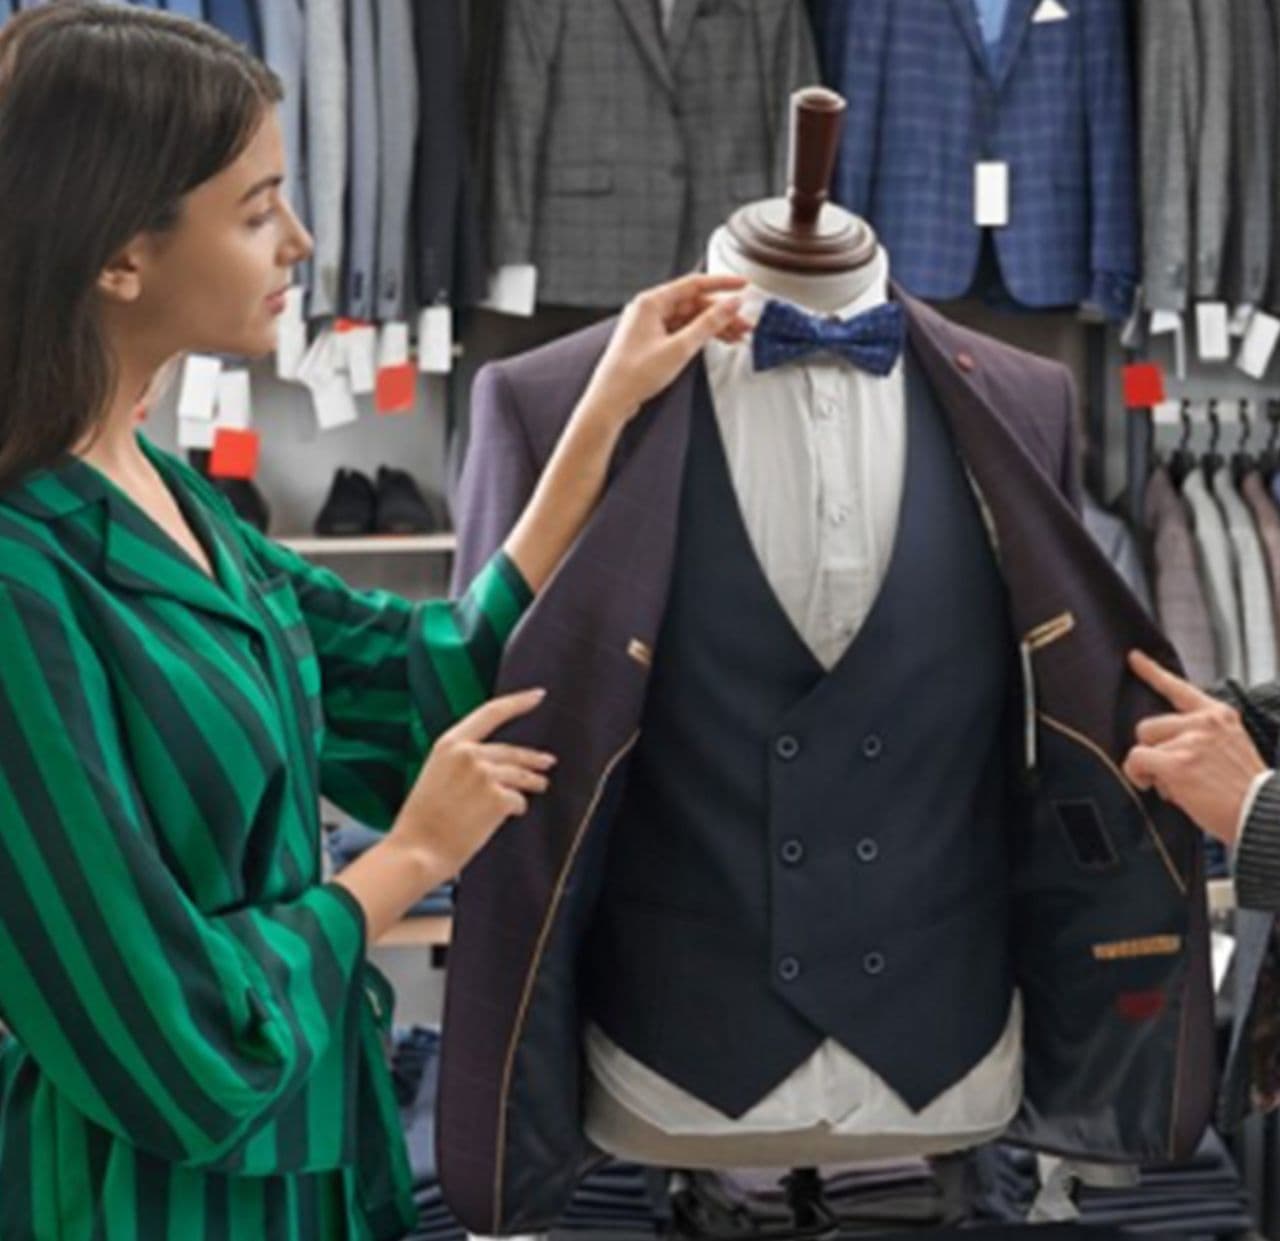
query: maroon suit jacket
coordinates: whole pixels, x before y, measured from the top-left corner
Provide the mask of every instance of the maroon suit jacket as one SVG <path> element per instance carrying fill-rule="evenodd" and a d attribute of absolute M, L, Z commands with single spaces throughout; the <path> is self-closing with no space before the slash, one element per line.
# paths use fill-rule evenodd
<path fill-rule="evenodd" d="M 1011 939 L 1026 1015 L 1026 1103 L 1009 1137 L 1041 1150 L 1128 1163 L 1190 1154 L 1210 1114 L 1214 1076 L 1205 901 L 1199 835 L 1178 812 L 1129 786 L 1119 770 L 1138 721 L 1162 706 L 1126 669 L 1126 651 L 1137 646 L 1176 668 L 1175 655 L 1078 520 L 1073 387 L 1064 368 L 967 331 L 895 290 L 909 312 L 911 346 L 950 421 L 952 433 L 994 521 L 1011 619 L 1032 672 L 1035 757 L 1016 826 Z M 561 757 L 552 791 L 497 835 L 463 875 L 447 986 L 439 1122 L 440 1169 L 446 1198 L 467 1228 L 487 1235 L 542 1230 L 557 1218 L 581 1172 L 598 1156 L 581 1135 L 581 1019 L 574 973 L 611 804 L 639 727 L 671 570 L 696 362 L 642 412 L 620 446 L 608 489 L 589 523 L 508 644 L 497 692 L 543 684 L 551 692 L 544 708 L 507 730 L 508 739 L 553 750 Z M 472 443 L 460 490 L 459 587 L 500 547 L 527 500 L 612 331 L 609 322 L 481 371 L 474 393 Z M 1083 812 L 1113 856 L 1085 866 L 1069 838 Z"/>

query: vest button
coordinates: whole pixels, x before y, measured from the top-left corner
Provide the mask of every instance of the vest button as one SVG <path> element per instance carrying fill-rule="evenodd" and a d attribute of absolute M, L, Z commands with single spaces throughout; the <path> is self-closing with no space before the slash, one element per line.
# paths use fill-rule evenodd
<path fill-rule="evenodd" d="M 857 856 L 860 861 L 868 864 L 877 860 L 879 855 L 879 847 L 876 841 L 868 837 L 858 842 L 856 849 Z"/>
<path fill-rule="evenodd" d="M 783 842 L 780 852 L 781 859 L 786 864 L 792 866 L 798 865 L 804 859 L 805 849 L 802 841 L 794 837 Z"/>
<path fill-rule="evenodd" d="M 863 966 L 865 973 L 871 976 L 877 976 L 883 973 L 886 967 L 886 961 L 884 955 L 878 952 L 870 952 L 864 957 Z"/>
<path fill-rule="evenodd" d="M 778 756 L 785 761 L 792 761 L 799 755 L 801 748 L 799 740 L 792 735 L 784 735 L 777 739 L 775 750 Z"/>
<path fill-rule="evenodd" d="M 879 758 L 883 751 L 883 741 L 878 735 L 872 734 L 863 739 L 862 752 L 865 758 L 873 761 Z"/>
<path fill-rule="evenodd" d="M 801 971 L 801 965 L 799 960 L 791 955 L 781 959 L 778 964 L 778 973 L 781 980 L 785 982 L 793 982 L 799 978 Z"/>

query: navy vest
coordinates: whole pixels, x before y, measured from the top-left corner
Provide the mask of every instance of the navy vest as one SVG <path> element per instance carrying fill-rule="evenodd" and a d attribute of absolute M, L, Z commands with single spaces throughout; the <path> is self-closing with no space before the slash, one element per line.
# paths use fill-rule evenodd
<path fill-rule="evenodd" d="M 744 1114 L 831 1037 L 870 1066 L 917 1111 L 960 1079 L 992 1049 L 1008 1018 L 1012 985 L 1007 936 L 1006 749 L 1016 647 L 1008 619 L 1005 589 L 972 491 L 934 394 L 910 357 L 907 370 L 907 461 L 900 523 L 886 581 L 860 633 L 830 674 L 817 661 L 784 613 L 758 562 L 738 506 L 704 372 L 696 387 L 670 597 L 658 643 L 642 729 L 611 826 L 595 920 L 586 942 L 583 985 L 586 1013 L 628 1054 L 731 1118 Z"/>

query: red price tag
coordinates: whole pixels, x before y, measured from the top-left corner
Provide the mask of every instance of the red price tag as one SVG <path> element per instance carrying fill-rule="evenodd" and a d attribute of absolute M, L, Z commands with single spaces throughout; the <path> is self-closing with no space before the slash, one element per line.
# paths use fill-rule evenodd
<path fill-rule="evenodd" d="M 417 368 L 411 362 L 403 365 L 381 368 L 377 376 L 375 405 L 378 414 L 398 414 L 410 412 L 415 404 Z"/>
<path fill-rule="evenodd" d="M 1126 366 L 1123 371 L 1125 404 L 1128 409 L 1151 408 L 1164 402 L 1166 398 L 1163 372 L 1161 367 L 1154 363 L 1143 363 Z"/>
<path fill-rule="evenodd" d="M 214 477 L 244 479 L 252 479 L 257 473 L 260 447 L 259 432 L 248 430 L 237 430 L 222 428 L 216 432 L 209 464 L 209 474 Z"/>

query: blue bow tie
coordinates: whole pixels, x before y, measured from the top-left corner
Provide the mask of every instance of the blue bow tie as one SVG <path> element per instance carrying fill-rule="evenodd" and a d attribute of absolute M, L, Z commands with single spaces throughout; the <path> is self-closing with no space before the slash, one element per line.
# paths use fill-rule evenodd
<path fill-rule="evenodd" d="M 886 302 L 848 320 L 825 318 L 809 314 L 790 304 L 771 299 L 765 306 L 753 334 L 753 362 L 756 371 L 766 371 L 822 351 L 834 353 L 870 374 L 881 377 L 888 375 L 902 354 L 906 338 L 905 311 L 899 302 Z"/>

